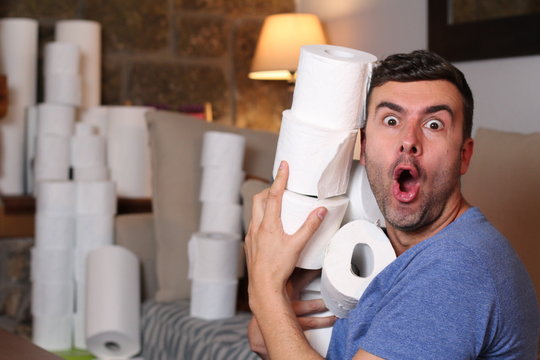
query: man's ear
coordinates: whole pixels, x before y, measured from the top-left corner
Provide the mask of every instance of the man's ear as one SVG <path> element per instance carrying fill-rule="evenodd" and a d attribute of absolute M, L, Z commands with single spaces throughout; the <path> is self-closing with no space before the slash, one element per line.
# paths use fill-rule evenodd
<path fill-rule="evenodd" d="M 460 171 L 461 175 L 464 175 L 467 171 L 473 154 L 474 144 L 474 140 L 471 138 L 467 138 L 464 142 L 461 148 L 461 160 Z"/>
<path fill-rule="evenodd" d="M 365 127 L 363 128 L 361 128 L 359 133 L 360 139 L 360 154 L 359 158 L 360 162 L 361 165 L 365 165 L 365 143 L 366 139 L 365 132 Z"/>

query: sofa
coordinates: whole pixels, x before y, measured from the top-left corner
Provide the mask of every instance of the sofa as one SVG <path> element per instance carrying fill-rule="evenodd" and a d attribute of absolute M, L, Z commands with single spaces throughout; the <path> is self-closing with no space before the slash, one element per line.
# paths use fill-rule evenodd
<path fill-rule="evenodd" d="M 278 134 L 247 129 L 240 129 L 213 123 L 208 123 L 187 115 L 163 111 L 154 111 L 147 114 L 151 152 L 153 193 L 151 214 L 131 214 L 118 216 L 116 220 L 116 242 L 134 252 L 140 258 L 142 270 L 143 307 L 141 317 L 143 358 L 152 360 L 169 359 L 258 359 L 249 349 L 246 334 L 246 325 L 250 318 L 244 286 L 240 286 L 237 316 L 230 319 L 208 321 L 189 317 L 190 284 L 187 278 L 188 263 L 187 254 L 187 242 L 192 233 L 197 231 L 200 206 L 198 194 L 201 173 L 200 164 L 200 151 L 204 132 L 209 130 L 234 132 L 246 136 L 246 151 L 244 169 L 247 175 L 242 188 L 242 198 L 244 213 L 244 226 L 249 222 L 251 196 L 266 187 L 271 177 Z M 463 192 L 469 201 L 480 208 L 502 233 L 506 235 L 522 259 L 532 277 L 538 294 L 540 287 L 540 230 L 536 223 L 540 217 L 540 133 L 528 134 L 511 133 L 481 128 L 475 134 L 475 152 L 469 171 L 462 181 Z"/>

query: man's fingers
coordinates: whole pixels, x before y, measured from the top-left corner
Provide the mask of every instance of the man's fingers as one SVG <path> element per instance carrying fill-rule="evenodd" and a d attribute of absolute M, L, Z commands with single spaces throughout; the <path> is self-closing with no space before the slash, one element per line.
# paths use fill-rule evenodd
<path fill-rule="evenodd" d="M 252 213 L 251 224 L 256 227 L 258 227 L 262 221 L 266 205 L 269 190 L 268 188 L 253 196 L 252 207 Z"/>
<path fill-rule="evenodd" d="M 321 207 L 312 211 L 302 226 L 298 230 L 294 235 L 295 237 L 299 237 L 303 239 L 310 239 L 319 227 L 327 213 L 327 208 Z"/>
<path fill-rule="evenodd" d="M 315 299 L 311 300 L 300 300 L 292 301 L 291 304 L 294 311 L 297 316 L 301 316 L 310 315 L 314 314 L 321 313 L 328 311 L 322 299 Z"/>
<path fill-rule="evenodd" d="M 267 199 L 265 212 L 265 216 L 264 220 L 273 221 L 280 218 L 281 214 L 281 207 L 283 194 L 285 190 L 288 178 L 288 165 L 285 161 L 281 161 L 279 169 L 277 175 L 269 190 Z"/>
<path fill-rule="evenodd" d="M 328 327 L 333 326 L 336 320 L 336 316 L 327 316 L 323 317 L 301 317 L 297 318 L 302 329 L 305 330 L 324 328 Z"/>

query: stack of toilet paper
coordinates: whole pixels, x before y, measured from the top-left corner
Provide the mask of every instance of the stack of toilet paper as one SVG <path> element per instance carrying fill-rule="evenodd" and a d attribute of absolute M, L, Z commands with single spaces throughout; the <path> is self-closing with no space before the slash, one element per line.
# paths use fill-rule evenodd
<path fill-rule="evenodd" d="M 71 140 L 71 164 L 73 172 L 73 179 L 76 181 L 105 181 L 109 179 L 109 169 L 107 165 L 107 149 L 106 138 L 98 133 L 98 129 L 90 124 L 83 122 L 78 122 L 75 127 L 75 133 Z"/>
<path fill-rule="evenodd" d="M 55 41 L 45 45 L 44 50 L 44 88 L 45 102 L 77 106 L 81 106 L 82 86 L 81 77 L 79 73 L 79 64 L 80 56 L 78 47 L 75 43 Z"/>
<path fill-rule="evenodd" d="M 76 227 L 75 223 L 76 191 L 75 183 L 68 181 L 45 181 L 40 184 L 39 194 L 37 201 L 35 240 L 35 246 L 31 252 L 32 308 L 33 322 L 33 342 L 42 347 L 49 350 L 63 350 L 71 348 L 72 342 L 74 292 L 74 264 L 73 252 Z"/>
<path fill-rule="evenodd" d="M 239 203 L 240 197 L 240 187 L 246 174 L 242 171 L 245 147 L 245 137 L 232 133 L 211 131 L 204 134 L 201 159 L 202 177 L 200 192 L 201 210 L 199 232 L 193 234 L 188 244 L 188 250 L 190 266 L 188 276 L 192 282 L 190 315 L 205 319 L 222 319 L 235 315 L 238 279 L 244 266 L 241 238 L 242 209 Z"/>
<path fill-rule="evenodd" d="M 274 165 L 274 178 L 282 160 L 289 163 L 289 176 L 286 190 L 282 200 L 281 218 L 284 230 L 288 234 L 295 233 L 313 210 L 319 207 L 325 207 L 329 212 L 300 255 L 297 266 L 306 269 L 320 269 L 323 265 L 326 247 L 342 223 L 349 201 L 347 195 L 355 142 L 364 113 L 365 100 L 372 67 L 376 59 L 373 55 L 348 48 L 328 45 L 309 45 L 301 48 L 296 83 L 291 110 L 284 110 Z M 322 356 L 326 355 L 330 339 L 331 329 L 315 329 L 304 333 L 311 344 Z M 320 299 L 325 284 L 320 279 L 302 292 L 302 299 Z M 342 260 L 346 263 L 347 253 Z"/>
<path fill-rule="evenodd" d="M 117 208 L 115 183 L 111 181 L 75 181 L 76 195 L 75 222 L 74 263 L 75 295 L 76 299 L 74 325 L 74 346 L 81 349 L 86 349 L 85 336 L 85 317 L 86 305 L 85 301 L 86 295 L 87 262 L 88 254 L 96 249 L 114 244 L 114 218 Z"/>

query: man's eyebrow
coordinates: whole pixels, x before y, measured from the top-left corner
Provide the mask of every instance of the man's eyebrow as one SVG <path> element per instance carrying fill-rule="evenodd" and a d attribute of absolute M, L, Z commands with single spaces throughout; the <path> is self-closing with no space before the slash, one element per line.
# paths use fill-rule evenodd
<path fill-rule="evenodd" d="M 446 111 L 452 116 L 454 116 L 454 112 L 451 108 L 450 106 L 443 104 L 439 105 L 437 105 L 431 106 L 425 109 L 425 113 L 428 114 L 432 114 L 441 111 Z"/>
<path fill-rule="evenodd" d="M 397 104 L 390 102 L 386 101 L 382 101 L 376 106 L 376 110 L 385 107 L 400 113 L 403 113 L 404 111 L 403 107 Z"/>

